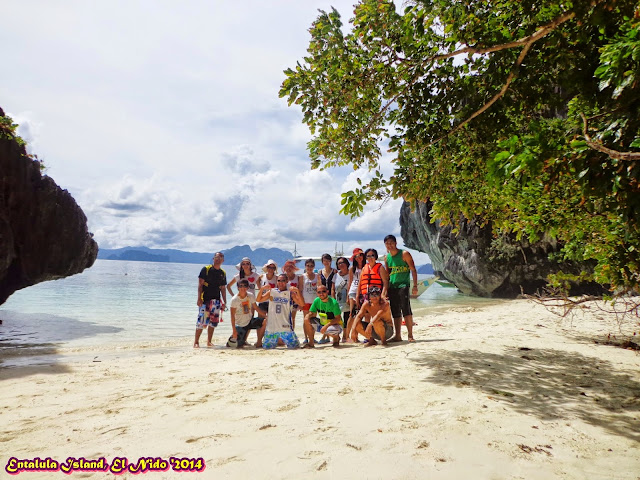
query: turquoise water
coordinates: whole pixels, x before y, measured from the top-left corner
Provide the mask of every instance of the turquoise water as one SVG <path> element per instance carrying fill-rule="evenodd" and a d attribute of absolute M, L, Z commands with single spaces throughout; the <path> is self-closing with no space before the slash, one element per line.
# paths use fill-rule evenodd
<path fill-rule="evenodd" d="M 191 348 L 195 328 L 198 275 L 202 266 L 193 264 L 161 263 L 97 260 L 94 266 L 80 274 L 59 280 L 42 283 L 14 293 L 0 309 L 0 366 L 34 362 L 34 357 L 75 352 L 93 353 L 144 348 Z M 415 316 L 435 314 L 454 305 L 474 305 L 490 303 L 496 301 L 470 297 L 460 294 L 456 289 L 439 287 L 436 283 L 412 303 Z M 225 312 L 221 323 L 215 332 L 218 345 L 231 334 L 229 313 Z M 234 266 L 224 266 L 229 281 L 237 271 Z M 301 326 L 301 318 L 298 314 L 297 329 Z"/>

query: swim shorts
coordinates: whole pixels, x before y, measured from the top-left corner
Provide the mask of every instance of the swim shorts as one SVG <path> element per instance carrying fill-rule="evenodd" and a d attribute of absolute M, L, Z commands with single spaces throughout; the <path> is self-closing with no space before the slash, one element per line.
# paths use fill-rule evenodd
<path fill-rule="evenodd" d="M 393 318 L 398 318 L 410 315 L 412 315 L 412 312 L 410 302 L 410 296 L 409 287 L 396 288 L 390 287 L 388 291 L 389 297 L 389 301 Z"/>
<path fill-rule="evenodd" d="M 330 325 L 327 329 L 325 333 L 327 335 L 337 335 L 341 334 L 343 330 L 342 326 L 333 324 L 335 325 Z M 310 320 L 311 325 L 314 325 L 315 331 L 319 333 L 323 327 L 320 321 L 317 317 L 312 317 Z"/>
<path fill-rule="evenodd" d="M 385 332 L 386 340 L 389 340 L 394 334 L 394 328 L 392 324 L 388 323 L 385 322 Z M 361 324 L 363 329 L 366 330 L 370 322 L 367 322 L 363 320 L 361 320 Z M 373 338 L 377 340 L 381 340 L 379 336 L 376 332 L 374 328 L 373 331 Z"/>
<path fill-rule="evenodd" d="M 300 344 L 297 336 L 294 331 L 288 332 L 281 332 L 271 333 L 267 331 L 264 335 L 263 340 L 263 349 L 272 349 L 276 347 L 278 342 L 278 339 L 282 339 L 283 343 L 290 349 L 299 347 Z"/>
<path fill-rule="evenodd" d="M 222 303 L 220 299 L 213 299 L 208 302 L 202 304 L 199 308 L 199 312 L 196 325 L 196 329 L 202 329 L 208 326 L 213 328 L 217 327 L 220 320 L 220 318 Z"/>

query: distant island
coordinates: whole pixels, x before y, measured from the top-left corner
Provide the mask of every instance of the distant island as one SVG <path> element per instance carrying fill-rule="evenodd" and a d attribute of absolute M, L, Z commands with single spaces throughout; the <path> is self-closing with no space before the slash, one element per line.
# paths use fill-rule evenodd
<path fill-rule="evenodd" d="M 191 252 L 173 249 L 153 249 L 146 247 L 124 247 L 117 249 L 106 249 L 100 248 L 97 258 L 103 260 L 159 262 L 178 263 L 209 264 L 214 253 Z M 248 245 L 243 245 L 220 251 L 225 254 L 225 264 L 230 265 L 238 264 L 243 257 L 249 257 L 257 267 L 261 267 L 269 260 L 273 260 L 281 267 L 285 261 L 293 258 L 293 253 L 276 248 L 265 249 L 261 248 L 254 250 Z M 416 266 L 418 274 L 433 274 L 433 269 L 431 264 Z"/>
<path fill-rule="evenodd" d="M 211 262 L 213 253 L 190 252 L 174 249 L 153 249 L 146 247 L 124 247 L 117 249 L 106 249 L 100 248 L 97 258 L 105 260 L 143 261 L 152 262 L 191 263 L 205 265 Z M 261 267 L 270 259 L 281 265 L 287 260 L 293 258 L 293 253 L 276 248 L 258 248 L 254 250 L 248 245 L 243 245 L 221 250 L 225 256 L 225 264 L 232 265 L 239 263 L 243 257 L 249 257 L 256 266 Z"/>

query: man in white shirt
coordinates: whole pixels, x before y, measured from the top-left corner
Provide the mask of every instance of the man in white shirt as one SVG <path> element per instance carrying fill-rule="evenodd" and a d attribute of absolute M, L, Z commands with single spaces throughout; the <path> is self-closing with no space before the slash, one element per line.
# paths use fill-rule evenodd
<path fill-rule="evenodd" d="M 249 281 L 243 278 L 237 282 L 239 293 L 232 298 L 230 311 L 231 315 L 231 323 L 233 332 L 232 337 L 237 340 L 237 347 L 241 348 L 245 346 L 248 334 L 251 329 L 257 330 L 258 341 L 255 347 L 262 348 L 262 341 L 267 321 L 263 319 L 267 314 L 258 307 L 254 294 L 248 291 L 249 287 Z M 258 313 L 259 318 L 254 317 L 254 312 Z"/>

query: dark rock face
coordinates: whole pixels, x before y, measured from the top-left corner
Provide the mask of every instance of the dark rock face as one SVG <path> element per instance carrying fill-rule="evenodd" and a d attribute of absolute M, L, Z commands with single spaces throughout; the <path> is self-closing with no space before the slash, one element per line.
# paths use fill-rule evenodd
<path fill-rule="evenodd" d="M 490 224 L 481 228 L 475 220 L 461 219 L 457 225 L 459 233 L 452 233 L 452 226 L 441 227 L 439 221 L 431 222 L 430 211 L 433 204 L 421 202 L 416 204 L 412 213 L 410 203 L 404 202 L 401 210 L 400 221 L 402 238 L 408 247 L 427 253 L 431 259 L 434 271 L 454 284 L 463 293 L 485 297 L 514 298 L 522 292 L 533 293 L 547 284 L 546 278 L 549 274 L 561 271 L 568 273 L 577 274 L 582 270 L 589 270 L 590 266 L 568 261 L 560 264 L 549 259 L 549 254 L 559 251 L 560 246 L 552 240 L 538 242 L 534 244 L 506 239 L 494 239 Z M 600 287 L 593 284 L 572 286 L 570 294 L 601 292 Z"/>
<path fill-rule="evenodd" d="M 45 281 L 61 278 L 78 273 L 93 265 L 98 251 L 98 246 L 87 229 L 87 218 L 69 193 L 57 186 L 51 178 L 41 175 L 40 164 L 27 156 L 24 148 L 16 142 L 8 132 L 0 129 L 0 304 L 4 303 L 9 296 L 17 290 Z M 0 108 L 0 115 L 5 115 Z"/>

